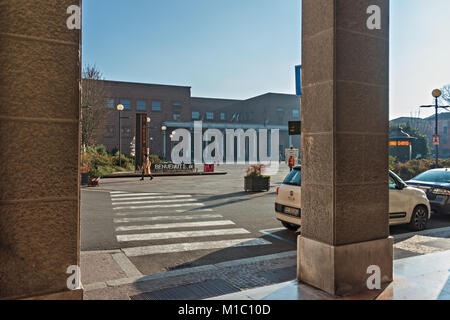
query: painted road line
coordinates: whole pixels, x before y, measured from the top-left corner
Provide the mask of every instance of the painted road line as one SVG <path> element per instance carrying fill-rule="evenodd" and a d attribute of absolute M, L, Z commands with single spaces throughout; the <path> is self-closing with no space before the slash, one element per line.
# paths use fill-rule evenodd
<path fill-rule="evenodd" d="M 202 203 L 185 203 L 183 204 L 161 205 L 141 206 L 135 206 L 117 207 L 112 209 L 115 210 L 136 210 L 147 209 L 166 208 L 170 208 L 189 207 L 199 207 L 206 206 Z"/>
<path fill-rule="evenodd" d="M 271 232 L 275 231 L 279 231 L 288 230 L 284 228 L 276 228 L 272 229 L 260 230 L 259 232 L 271 237 L 275 238 L 282 241 L 286 242 L 293 245 L 297 246 L 297 243 L 294 242 L 287 239 L 281 237 L 277 235 L 272 234 Z"/>
<path fill-rule="evenodd" d="M 111 194 L 121 194 L 126 193 L 128 192 L 120 191 L 110 191 Z"/>
<path fill-rule="evenodd" d="M 220 229 L 218 230 L 212 230 L 190 231 L 185 231 L 162 233 L 136 234 L 126 235 L 116 235 L 118 242 L 144 241 L 154 240 L 175 239 L 179 238 L 202 237 L 215 236 L 228 235 L 247 234 L 251 233 L 245 229 Z"/>
<path fill-rule="evenodd" d="M 162 193 L 123 193 L 121 194 L 111 194 L 110 196 L 113 198 L 127 197 L 134 196 L 154 196 L 165 195 Z"/>
<path fill-rule="evenodd" d="M 116 232 L 138 231 L 142 230 L 165 229 L 188 228 L 202 227 L 215 226 L 220 226 L 235 225 L 234 221 L 226 220 L 219 221 L 212 221 L 196 222 L 174 223 L 162 224 L 146 225 L 130 226 L 126 226 L 116 227 Z"/>
<path fill-rule="evenodd" d="M 182 213 L 193 213 L 191 214 L 206 212 L 213 212 L 213 210 L 211 209 L 206 209 L 190 208 L 192 209 L 174 210 L 163 210 L 149 211 L 129 212 L 115 212 L 116 217 L 117 216 L 142 216 L 158 214 L 166 214 L 175 213 L 173 214 Z"/>
<path fill-rule="evenodd" d="M 127 218 L 117 218 L 112 221 L 117 224 L 129 223 L 144 222 L 160 221 L 169 220 L 189 220 L 204 219 L 208 219 L 223 218 L 223 216 L 219 214 L 203 214 L 201 215 L 195 215 L 173 216 L 165 216 L 149 217 Z"/>
<path fill-rule="evenodd" d="M 182 210 L 175 210 L 175 212 L 180 213 L 185 213 L 190 212 L 194 213 L 201 212 L 213 212 L 213 209 L 186 209 Z"/>
<path fill-rule="evenodd" d="M 137 204 L 154 204 L 165 203 L 184 202 L 192 202 L 199 201 L 196 199 L 176 199 L 172 200 L 154 200 L 142 201 L 116 202 L 112 204 L 114 205 L 118 205 Z"/>
<path fill-rule="evenodd" d="M 174 199 L 189 198 L 193 197 L 190 195 L 174 195 L 170 196 L 150 196 L 144 197 L 120 198 L 113 198 L 112 201 L 125 201 L 144 200 L 148 200 L 167 199 Z"/>
<path fill-rule="evenodd" d="M 169 253 L 183 252 L 201 250 L 246 247 L 253 246 L 270 245 L 272 243 L 260 238 L 254 239 L 227 240 L 223 241 L 197 242 L 198 243 L 187 243 L 164 245 L 158 245 L 141 247 L 131 248 L 125 248 L 121 250 L 129 257 L 133 257 L 150 255 L 154 254 Z"/>

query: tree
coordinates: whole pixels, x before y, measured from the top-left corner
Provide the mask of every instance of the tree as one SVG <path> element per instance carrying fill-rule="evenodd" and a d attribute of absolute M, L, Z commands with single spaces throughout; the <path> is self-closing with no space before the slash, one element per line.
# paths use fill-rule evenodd
<path fill-rule="evenodd" d="M 106 108 L 108 96 L 107 92 L 102 81 L 103 79 L 102 73 L 96 67 L 88 64 L 83 69 L 81 85 L 82 83 L 82 93 L 81 98 L 82 110 L 81 127 L 82 137 L 81 137 L 83 147 L 96 145 L 98 134 L 101 132 L 109 110 Z"/>
<path fill-rule="evenodd" d="M 413 159 L 422 158 L 426 158 L 431 154 L 427 136 L 421 133 L 418 128 L 413 128 L 409 122 L 405 124 L 407 125 L 402 126 L 401 129 L 412 137 L 415 138 L 412 142 L 412 157 Z"/>
<path fill-rule="evenodd" d="M 441 90 L 442 92 L 441 101 L 440 101 L 442 105 L 450 105 L 450 85 L 445 85 Z"/>

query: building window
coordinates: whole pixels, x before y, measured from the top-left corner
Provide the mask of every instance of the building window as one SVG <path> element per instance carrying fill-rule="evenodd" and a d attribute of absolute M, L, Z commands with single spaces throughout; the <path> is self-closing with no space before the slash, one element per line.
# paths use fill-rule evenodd
<path fill-rule="evenodd" d="M 173 105 L 173 107 L 181 107 L 181 103 L 177 102 L 174 102 Z"/>
<path fill-rule="evenodd" d="M 107 100 L 107 108 L 110 109 L 114 109 L 115 107 L 115 102 L 113 98 L 111 98 Z"/>
<path fill-rule="evenodd" d="M 222 112 L 221 114 L 220 112 L 220 120 L 222 121 L 226 121 L 226 113 Z"/>
<path fill-rule="evenodd" d="M 173 120 L 176 121 L 180 121 L 181 119 L 181 114 L 179 113 L 173 113 Z"/>
<path fill-rule="evenodd" d="M 131 110 L 131 107 L 130 100 L 126 100 L 122 99 L 124 100 L 120 100 L 120 103 L 124 106 L 124 110 Z"/>
<path fill-rule="evenodd" d="M 131 127 L 125 126 L 124 125 L 121 129 L 121 136 L 124 137 L 131 137 Z"/>
<path fill-rule="evenodd" d="M 137 111 L 146 111 L 146 102 L 144 101 L 137 101 Z"/>
<path fill-rule="evenodd" d="M 106 138 L 110 138 L 114 137 L 114 126 L 112 125 L 106 125 L 104 129 L 104 137 Z"/>
<path fill-rule="evenodd" d="M 292 117 L 297 120 L 300 119 L 300 110 L 297 109 L 293 109 L 292 112 Z"/>
<path fill-rule="evenodd" d="M 152 111 L 161 111 L 161 109 L 162 103 L 157 101 L 153 101 L 152 104 Z"/>
<path fill-rule="evenodd" d="M 278 121 L 281 121 L 279 122 L 283 121 L 285 113 L 285 112 L 284 108 L 277 108 L 277 115 Z"/>
<path fill-rule="evenodd" d="M 209 120 L 214 120 L 214 113 L 212 112 L 207 112 L 206 115 L 206 119 Z"/>
<path fill-rule="evenodd" d="M 199 120 L 200 118 L 200 112 L 194 111 L 192 113 L 192 119 L 195 120 Z"/>

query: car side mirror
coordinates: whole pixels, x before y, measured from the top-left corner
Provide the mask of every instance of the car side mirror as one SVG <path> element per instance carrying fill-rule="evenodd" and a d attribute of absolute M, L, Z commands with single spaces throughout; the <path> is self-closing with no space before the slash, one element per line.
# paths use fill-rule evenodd
<path fill-rule="evenodd" d="M 402 190 L 406 188 L 408 186 L 405 184 L 398 184 L 397 187 L 398 190 Z"/>

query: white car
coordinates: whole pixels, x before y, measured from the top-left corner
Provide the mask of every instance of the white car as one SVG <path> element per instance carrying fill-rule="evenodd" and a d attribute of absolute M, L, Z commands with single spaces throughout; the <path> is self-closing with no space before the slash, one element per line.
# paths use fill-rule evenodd
<path fill-rule="evenodd" d="M 389 175 L 389 193 L 390 197 L 389 202 L 390 226 L 396 225 L 409 224 L 410 229 L 417 231 L 426 229 L 427 223 L 431 216 L 431 210 L 429 201 L 425 192 L 419 189 L 407 186 L 405 182 L 390 170 Z M 290 173 L 280 187 L 277 188 L 277 197 L 275 205 L 276 218 L 288 229 L 295 231 L 299 230 L 301 225 L 301 166 L 296 166 Z"/>

